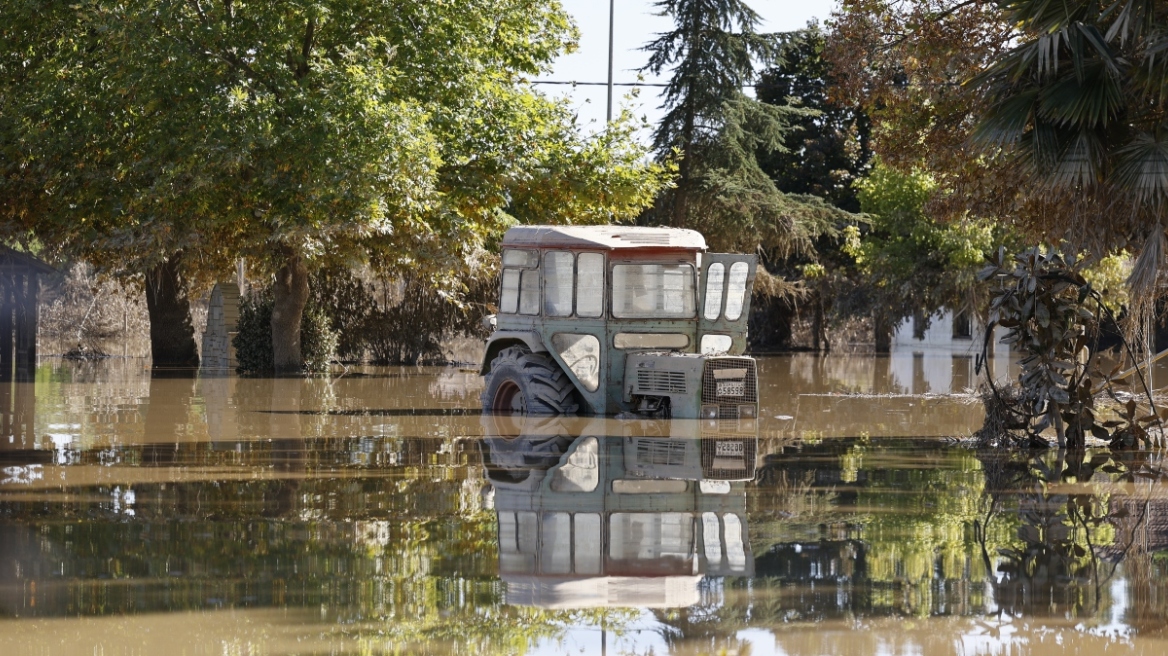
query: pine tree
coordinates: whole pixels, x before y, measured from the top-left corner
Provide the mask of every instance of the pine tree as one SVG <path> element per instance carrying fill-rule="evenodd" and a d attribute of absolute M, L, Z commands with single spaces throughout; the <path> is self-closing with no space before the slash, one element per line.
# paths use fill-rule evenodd
<path fill-rule="evenodd" d="M 831 68 L 824 56 L 827 38 L 817 23 L 810 23 L 809 27 L 784 35 L 781 62 L 761 73 L 755 94 L 759 100 L 774 105 L 791 105 L 811 109 L 816 112 L 792 118 L 784 138 L 785 150 L 763 153 L 760 157 L 761 166 L 775 180 L 777 188 L 786 193 L 810 194 L 821 197 L 837 207 L 856 213 L 860 208 L 853 183 L 867 173 L 871 163 L 870 122 L 866 113 L 860 109 L 840 104 L 829 97 L 829 88 L 833 83 Z"/>
<path fill-rule="evenodd" d="M 741 0 L 659 0 L 655 5 L 661 15 L 673 16 L 676 29 L 660 34 L 643 48 L 652 54 L 644 70 L 657 75 L 670 69 L 674 73 L 666 88 L 663 108 L 667 111 L 654 135 L 654 147 L 660 159 L 679 156 L 677 185 L 659 197 L 651 219 L 664 224 L 701 230 L 715 247 L 753 251 L 760 248 L 773 254 L 810 249 L 815 237 L 834 230 L 835 224 L 848 215 L 811 196 L 784 195 L 759 165 L 757 153 L 784 150 L 783 137 L 791 117 L 807 113 L 805 109 L 761 103 L 743 91 L 755 81 L 755 65 L 771 65 L 779 54 L 779 37 L 757 31 L 761 17 Z"/>

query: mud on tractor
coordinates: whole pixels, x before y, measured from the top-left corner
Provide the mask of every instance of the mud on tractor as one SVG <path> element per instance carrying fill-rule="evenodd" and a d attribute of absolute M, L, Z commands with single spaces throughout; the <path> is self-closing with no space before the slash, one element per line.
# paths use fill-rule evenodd
<path fill-rule="evenodd" d="M 758 409 L 756 363 L 745 352 L 749 306 L 756 265 L 754 255 L 708 253 L 701 233 L 684 229 L 610 226 L 575 227 L 525 226 L 510 229 L 503 239 L 501 287 L 498 314 L 489 318 L 493 326 L 480 371 L 487 379 L 481 402 L 488 413 L 630 415 L 703 419 L 755 419 Z"/>

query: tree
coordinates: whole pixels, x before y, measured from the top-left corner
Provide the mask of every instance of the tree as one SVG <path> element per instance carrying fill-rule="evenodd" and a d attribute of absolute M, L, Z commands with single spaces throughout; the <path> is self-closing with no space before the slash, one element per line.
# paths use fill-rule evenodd
<path fill-rule="evenodd" d="M 858 212 L 860 208 L 853 183 L 868 169 L 872 155 L 869 145 L 869 121 L 863 111 L 836 103 L 829 95 L 835 83 L 829 63 L 822 55 L 828 38 L 813 22 L 805 29 L 782 35 L 779 60 L 763 72 L 755 89 L 758 100 L 772 105 L 800 110 L 791 113 L 782 141 L 783 149 L 763 151 L 759 155 L 760 166 L 772 179 L 779 190 L 786 194 L 805 194 L 821 198 L 831 205 L 850 212 Z M 790 338 L 792 320 L 798 308 L 811 309 L 813 350 L 831 350 L 828 335 L 828 311 L 838 297 L 846 295 L 857 281 L 852 259 L 840 249 L 842 241 L 838 232 L 833 230 L 815 240 L 813 247 L 793 256 L 766 263 L 771 271 L 799 281 L 807 293 L 799 302 L 789 298 L 760 299 L 766 317 L 752 334 L 755 339 L 771 336 L 775 346 L 786 346 Z M 836 229 L 855 221 L 837 222 Z"/>
<path fill-rule="evenodd" d="M 654 4 L 662 14 L 674 17 L 675 27 L 644 46 L 651 54 L 645 70 L 657 74 L 672 69 L 673 75 L 665 88 L 664 116 L 654 135 L 654 147 L 660 159 L 679 157 L 677 184 L 658 198 L 653 217 L 662 223 L 701 230 L 716 248 L 786 252 L 809 248 L 814 237 L 832 229 L 833 221 L 845 215 L 815 197 L 783 195 L 759 164 L 758 152 L 784 150 L 782 140 L 790 118 L 803 110 L 763 103 L 743 93 L 743 88 L 755 81 L 755 64 L 771 64 L 780 50 L 777 38 L 757 32 L 760 17 L 741 0 L 660 0 Z"/>
<path fill-rule="evenodd" d="M 906 317 L 919 317 L 925 325 L 933 314 L 944 308 L 976 314 L 985 308 L 985 292 L 979 293 L 976 277 L 986 255 L 1005 236 L 987 221 L 938 222 L 927 215 L 925 206 L 936 185 L 935 180 L 925 172 L 902 173 L 878 161 L 868 176 L 856 183 L 858 200 L 871 221 L 866 234 L 850 228 L 844 250 L 854 258 L 860 283 L 852 297 L 842 302 L 852 306 L 841 310 L 847 313 L 869 314 L 873 317 L 876 352 L 889 352 L 892 329 Z"/>
<path fill-rule="evenodd" d="M 935 183 L 923 206 L 924 213 L 935 222 L 985 221 L 1011 225 L 1023 238 L 1041 240 L 1045 237 L 1029 229 L 1026 217 L 1033 214 L 1025 181 L 1005 164 L 1002 153 L 975 146 L 971 136 L 980 116 L 990 107 L 986 92 L 967 83 L 1008 50 L 1016 32 L 992 0 L 844 0 L 833 17 L 824 55 L 833 73 L 833 86 L 828 93 L 834 102 L 860 108 L 871 120 L 871 148 L 883 164 L 906 175 L 924 171 Z"/>
<path fill-rule="evenodd" d="M 839 103 L 829 96 L 835 84 L 830 65 L 823 55 L 828 37 L 815 22 L 806 28 L 784 35 L 780 62 L 762 72 L 755 90 L 759 101 L 778 106 L 794 106 L 814 111 L 790 115 L 783 141 L 784 149 L 761 154 L 760 165 L 772 178 L 780 191 L 792 194 L 809 194 L 823 198 L 836 207 L 856 213 L 860 209 L 853 184 L 868 168 L 872 155 L 869 143 L 870 123 L 865 112 Z"/>
<path fill-rule="evenodd" d="M 1033 189 L 1034 204 L 1063 210 L 1056 215 L 1035 212 L 1026 218 L 1031 225 L 1050 236 L 1101 255 L 1126 246 L 1142 252 L 1130 281 L 1138 315 L 1153 313 L 1157 283 L 1163 268 L 1167 240 L 1165 206 L 1168 196 L 1168 137 L 1163 128 L 1168 95 L 1168 64 L 1162 55 L 1168 46 L 1168 5 L 1144 0 L 1077 0 L 1056 4 L 1028 0 L 1002 0 L 1002 20 L 1018 26 L 1019 36 L 973 83 L 987 94 L 990 107 L 982 116 L 975 136 L 985 145 L 1002 148 L 1013 168 Z"/>
<path fill-rule="evenodd" d="M 581 136 L 566 105 L 546 99 L 524 82 L 572 44 L 575 34 L 559 4 L 549 0 L 471 0 L 459 3 L 419 3 L 407 0 L 338 0 L 274 4 L 185 0 L 101 1 L 53 5 L 54 31 L 36 28 L 40 3 L 6 3 L 0 13 L 6 48 L 36 50 L 33 69 L 12 74 L 26 77 L 20 92 L 4 96 L 3 114 L 16 116 L 6 144 L 38 172 L 34 181 L 44 205 L 26 227 L 45 243 L 130 274 L 179 259 L 191 280 L 228 270 L 238 256 L 274 279 L 273 346 L 277 370 L 300 370 L 299 325 L 307 297 L 308 273 L 318 266 L 368 260 L 375 268 L 421 271 L 449 283 L 463 262 L 516 221 L 597 222 L 633 216 L 653 198 L 665 169 L 644 163 L 627 118 L 594 139 Z"/>

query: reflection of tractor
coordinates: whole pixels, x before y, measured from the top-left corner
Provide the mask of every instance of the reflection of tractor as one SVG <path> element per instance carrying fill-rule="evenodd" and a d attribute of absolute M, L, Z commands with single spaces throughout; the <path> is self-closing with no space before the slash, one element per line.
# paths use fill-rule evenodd
<path fill-rule="evenodd" d="M 500 308 L 493 320 L 497 328 L 488 341 L 481 371 L 487 378 L 482 400 L 484 410 L 497 413 L 572 414 L 582 411 L 597 414 L 635 413 L 646 416 L 718 419 L 755 418 L 758 404 L 755 360 L 744 355 L 750 295 L 755 273 L 755 256 L 706 253 L 704 237 L 692 230 L 614 226 L 568 227 L 527 226 L 511 228 L 503 239 Z"/>
<path fill-rule="evenodd" d="M 677 607 L 698 603 L 698 584 L 703 576 L 750 576 L 754 567 L 746 536 L 745 482 L 753 476 L 757 435 L 686 436 L 668 435 L 676 422 L 632 422 L 621 425 L 629 435 L 604 436 L 605 420 L 528 419 L 519 436 L 489 434 L 484 443 L 484 455 L 498 516 L 500 573 L 507 586 L 507 603 L 559 607 L 612 606 Z M 722 456 L 711 456 L 723 444 Z M 694 422 L 684 422 L 682 428 L 698 425 Z"/>

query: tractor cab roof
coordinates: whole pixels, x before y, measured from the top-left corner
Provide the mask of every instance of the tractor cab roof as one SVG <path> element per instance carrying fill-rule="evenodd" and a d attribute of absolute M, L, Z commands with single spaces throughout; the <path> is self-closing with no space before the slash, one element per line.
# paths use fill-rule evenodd
<path fill-rule="evenodd" d="M 676 228 L 604 225 L 600 226 L 519 226 L 510 228 L 504 236 L 503 246 L 514 248 L 555 248 L 617 250 L 633 249 L 705 251 L 707 247 L 703 236 L 698 231 Z"/>

